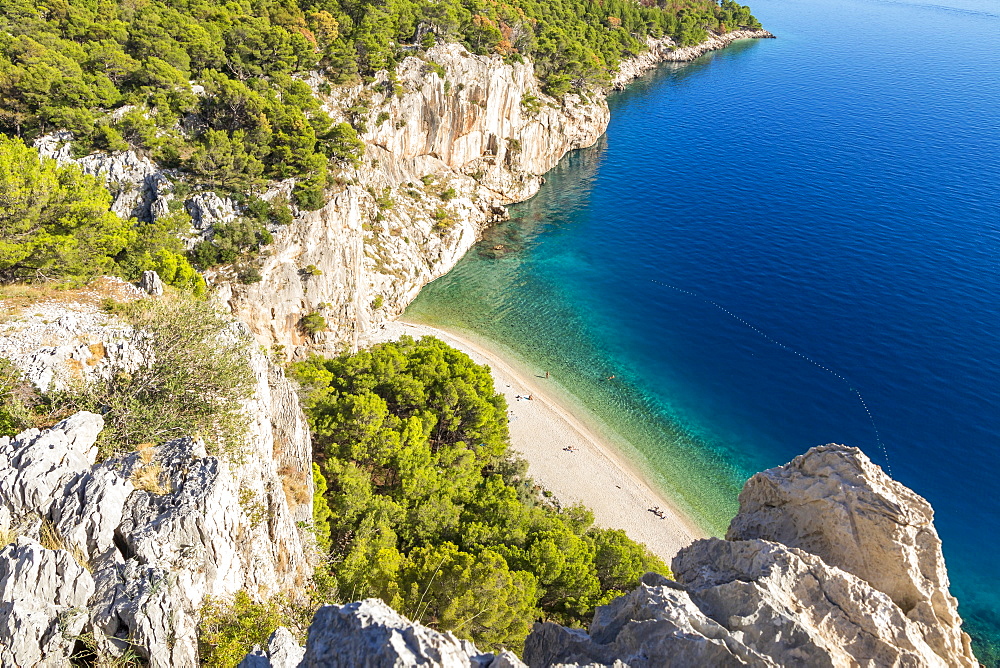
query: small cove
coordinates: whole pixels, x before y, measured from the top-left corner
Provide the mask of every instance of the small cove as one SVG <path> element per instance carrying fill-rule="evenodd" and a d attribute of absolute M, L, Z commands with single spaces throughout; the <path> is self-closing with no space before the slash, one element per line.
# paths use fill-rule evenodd
<path fill-rule="evenodd" d="M 1000 278 L 998 272 L 1000 178 L 996 54 L 1000 19 L 987 5 L 965 0 L 952 6 L 846 0 L 820 5 L 784 0 L 764 0 L 751 8 L 778 40 L 740 43 L 686 66 L 664 66 L 610 99 L 613 123 L 598 146 L 572 154 L 550 173 L 538 197 L 511 208 L 512 220 L 494 229 L 451 273 L 425 288 L 405 317 L 482 338 L 553 378 L 656 483 L 713 534 L 723 532 L 748 474 L 783 463 L 812 445 L 834 441 L 857 446 L 934 504 L 955 594 L 980 656 L 988 665 L 1000 634 L 1000 580 L 995 569 L 1000 508 L 994 476 L 1000 448 L 996 381 L 1000 374 Z"/>

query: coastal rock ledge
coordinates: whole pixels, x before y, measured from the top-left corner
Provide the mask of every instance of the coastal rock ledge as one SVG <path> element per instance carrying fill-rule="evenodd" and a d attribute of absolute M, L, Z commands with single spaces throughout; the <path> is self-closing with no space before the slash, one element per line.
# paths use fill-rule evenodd
<path fill-rule="evenodd" d="M 724 539 L 701 539 L 678 553 L 672 564 L 676 581 L 648 573 L 636 590 L 598 608 L 588 632 L 548 623 L 537 624 L 525 643 L 524 662 L 529 666 L 628 666 L 635 668 L 674 666 L 826 666 L 913 667 L 978 666 L 950 593 L 939 542 L 928 502 L 884 473 L 858 449 L 837 445 L 818 446 L 787 464 L 751 477 L 740 496 L 740 509 Z M 465 642 L 406 620 L 381 602 L 375 600 L 322 608 L 314 618 L 302 657 L 289 662 L 277 632 L 268 649 L 259 648 L 245 659 L 244 666 L 516 666 L 525 665 L 507 652 L 494 657 Z"/>

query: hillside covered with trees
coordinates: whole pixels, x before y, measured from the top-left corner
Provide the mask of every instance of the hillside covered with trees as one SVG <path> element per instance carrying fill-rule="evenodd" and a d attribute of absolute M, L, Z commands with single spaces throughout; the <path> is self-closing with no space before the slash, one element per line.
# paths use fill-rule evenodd
<path fill-rule="evenodd" d="M 327 553 L 328 586 L 345 601 L 377 596 L 411 618 L 475 641 L 480 647 L 520 649 L 533 621 L 543 617 L 574 625 L 587 623 L 596 607 L 634 587 L 645 571 L 670 572 L 665 564 L 620 531 L 594 527 L 592 513 L 581 506 L 560 508 L 549 502 L 526 474 L 527 465 L 509 452 L 506 400 L 494 390 L 489 368 L 475 364 L 468 356 L 429 336 L 417 341 L 405 336 L 401 341 L 332 359 L 315 359 L 295 365 L 292 372 L 309 390 L 306 407 L 314 433 L 315 525 L 318 542 Z"/>
<path fill-rule="evenodd" d="M 439 41 L 459 41 L 478 54 L 498 53 L 507 58 L 531 57 L 549 92 L 556 95 L 606 81 L 621 59 L 642 50 L 645 36 L 670 35 L 683 46 L 702 40 L 706 29 L 723 30 L 759 25 L 746 8 L 731 1 L 691 0 L 665 2 L 621 0 L 486 1 L 482 0 L 391 0 L 385 3 L 348 0 L 259 0 L 219 4 L 195 0 L 153 0 L 137 3 L 106 0 L 63 0 L 43 4 L 33 0 L 0 1 L 0 132 L 29 139 L 57 129 L 72 131 L 78 152 L 139 148 L 167 167 L 179 167 L 216 188 L 247 191 L 267 180 L 303 175 L 321 187 L 329 161 L 349 161 L 357 151 L 357 138 L 351 126 L 331 123 L 301 75 L 311 71 L 323 72 L 329 85 L 353 83 Z"/>

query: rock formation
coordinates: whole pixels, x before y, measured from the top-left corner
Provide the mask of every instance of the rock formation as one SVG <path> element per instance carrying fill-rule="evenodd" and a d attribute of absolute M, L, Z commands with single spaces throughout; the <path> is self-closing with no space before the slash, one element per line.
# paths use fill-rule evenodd
<path fill-rule="evenodd" d="M 262 281 L 248 286 L 218 277 L 219 295 L 267 347 L 281 344 L 292 356 L 311 350 L 330 352 L 357 345 L 365 333 L 402 311 L 423 285 L 447 272 L 492 223 L 507 217 L 503 205 L 526 199 L 536 192 L 546 173 L 569 151 L 592 145 L 604 132 L 610 115 L 601 96 L 590 102 L 572 94 L 560 101 L 543 95 L 530 62 L 507 64 L 498 56 L 474 56 L 455 43 L 428 49 L 425 59 L 409 56 L 395 70 L 402 94 L 397 97 L 384 74 L 371 86 L 339 91 L 335 97 L 320 95 L 333 119 L 344 120 L 361 99 L 370 109 L 361 120 L 368 130 L 360 135 L 367 145 L 361 166 L 345 171 L 344 178 L 363 185 L 348 185 L 318 211 L 300 212 L 290 227 L 274 230 L 274 242 L 260 269 Z M 319 312 L 328 325 L 327 331 L 307 335 L 298 327 L 303 315 Z"/>
<path fill-rule="evenodd" d="M 956 599 L 948 593 L 949 582 L 938 535 L 933 525 L 933 510 L 927 501 L 887 475 L 858 449 L 837 445 L 828 445 L 814 448 L 787 465 L 753 475 L 740 494 L 740 511 L 731 523 L 726 537 L 730 540 L 762 539 L 777 542 L 820 556 L 825 563 L 851 573 L 887 595 L 911 622 L 919 626 L 934 651 L 954 665 L 975 665 L 957 659 L 971 656 L 968 637 L 961 632 Z"/>
<path fill-rule="evenodd" d="M 0 661 L 4 665 L 64 665 L 78 638 L 85 637 L 101 653 L 113 655 L 134 652 L 154 666 L 193 666 L 197 664 L 196 628 L 205 596 L 228 597 L 242 588 L 259 600 L 281 593 L 298 596 L 312 573 L 310 535 L 298 527 L 312 518 L 311 443 L 294 388 L 252 343 L 246 347 L 256 387 L 244 406 L 250 425 L 242 457 L 211 457 L 198 439 L 182 438 L 96 463 L 96 442 L 104 420 L 94 413 L 80 412 L 46 430 L 29 430 L 12 439 L 0 438 L 0 535 L 13 542 L 0 556 Z M 96 306 L 97 297 L 85 291 L 58 301 L 31 305 L 0 329 L 0 352 L 22 369 L 40 390 L 97 378 L 143 360 L 136 333 Z M 140 293 L 130 285 L 112 285 L 137 299 Z M 237 326 L 233 334 L 249 341 L 249 333 Z"/>
<path fill-rule="evenodd" d="M 859 450 L 837 445 L 815 447 L 789 464 L 753 476 L 740 495 L 740 509 L 725 539 L 703 539 L 680 551 L 672 563 L 676 583 L 648 576 L 637 590 L 598 609 L 588 634 L 549 623 L 538 625 L 526 643 L 525 658 L 529 666 L 592 664 L 609 665 L 618 659 L 631 666 L 749 665 L 754 666 L 977 666 L 951 596 L 929 504 L 915 493 L 889 478 Z"/>
<path fill-rule="evenodd" d="M 304 652 L 288 644 L 289 634 L 280 628 L 271 638 L 267 652 L 258 647 L 241 662 L 241 668 L 352 668 L 359 666 L 374 668 L 403 668 L 417 666 L 452 668 L 524 668 L 524 664 L 508 650 L 496 655 L 479 651 L 471 642 L 457 639 L 451 632 L 440 633 L 404 618 L 378 598 L 348 604 L 324 606 L 315 615 Z"/>
<path fill-rule="evenodd" d="M 22 537 L 0 550 L 0 666 L 63 666 L 75 643 L 75 639 L 83 630 L 87 622 L 86 606 L 94 591 L 94 581 L 87 569 L 65 550 L 48 550 L 34 540 Z"/>

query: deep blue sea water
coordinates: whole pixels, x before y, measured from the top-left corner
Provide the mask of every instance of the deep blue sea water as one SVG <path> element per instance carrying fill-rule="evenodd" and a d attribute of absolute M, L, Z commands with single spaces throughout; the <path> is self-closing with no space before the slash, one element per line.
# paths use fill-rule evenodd
<path fill-rule="evenodd" d="M 553 382 L 582 401 L 651 477 L 715 533 L 723 531 L 736 506 L 736 493 L 749 474 L 785 462 L 814 444 L 840 442 L 857 446 L 932 503 L 959 609 L 986 665 L 1000 664 L 1000 258 L 1000 7 L 997 1 L 754 0 L 753 12 L 779 39 L 743 42 L 682 67 L 665 66 L 611 98 L 612 124 L 599 146 L 572 154 L 551 172 L 538 197 L 511 208 L 513 220 L 499 227 L 449 275 L 427 287 L 408 312 L 410 318 L 473 333 L 552 373 Z M 508 252 L 495 259 L 489 249 L 499 243 Z"/>

